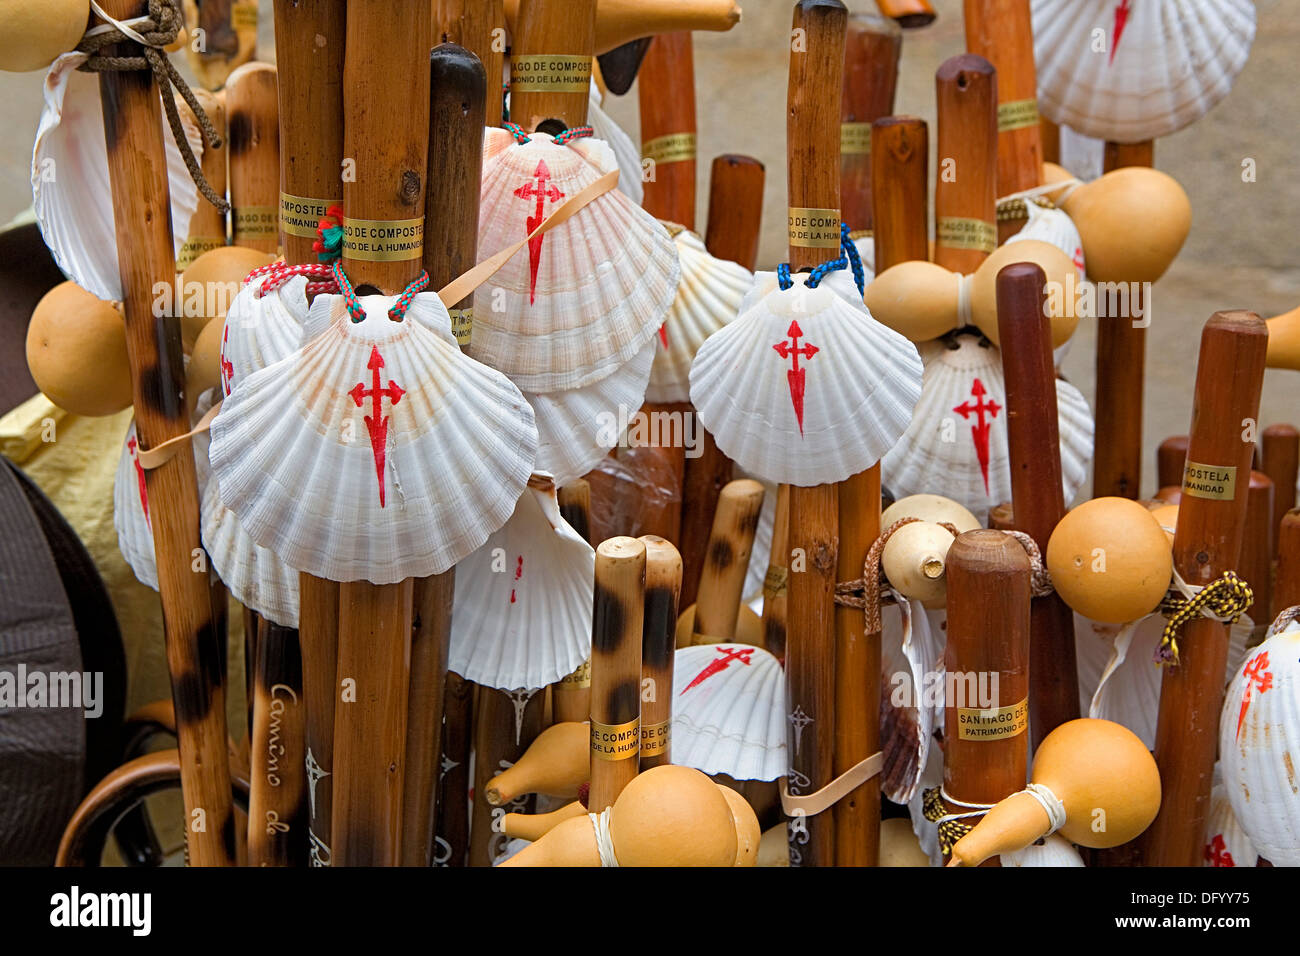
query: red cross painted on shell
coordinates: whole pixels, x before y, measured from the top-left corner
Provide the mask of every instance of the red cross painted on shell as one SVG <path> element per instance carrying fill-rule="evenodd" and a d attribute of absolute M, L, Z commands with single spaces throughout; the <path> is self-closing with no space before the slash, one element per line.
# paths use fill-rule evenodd
<path fill-rule="evenodd" d="M 1253 691 L 1262 694 L 1273 687 L 1273 675 L 1268 671 L 1269 665 L 1268 652 L 1266 649 L 1253 658 L 1246 666 L 1243 672 L 1243 676 L 1246 681 L 1240 709 L 1236 732 L 1238 739 L 1251 700 Z"/>
<path fill-rule="evenodd" d="M 536 201 L 535 212 L 526 219 L 526 233 L 531 233 L 545 220 L 545 204 L 548 200 L 553 203 L 557 202 L 566 195 L 550 181 L 551 173 L 544 160 L 539 160 L 534 175 L 534 179 L 514 190 L 514 195 L 523 199 Z M 535 302 L 536 286 L 544 235 L 537 235 L 528 241 L 530 280 L 530 304 Z"/>
<path fill-rule="evenodd" d="M 390 419 L 383 414 L 383 400 L 386 396 L 392 405 L 396 405 L 406 392 L 390 379 L 387 386 L 382 388 L 380 371 L 384 366 L 384 360 L 377 347 L 372 345 L 372 352 L 366 366 L 372 375 L 372 385 L 368 390 L 363 382 L 359 383 L 347 393 L 359 407 L 364 407 L 365 398 L 371 399 L 371 411 L 364 418 L 369 436 L 375 463 L 381 508 L 385 506 L 385 467 L 387 430 Z"/>
<path fill-rule="evenodd" d="M 517 558 L 516 568 L 514 574 L 514 580 L 519 581 L 522 577 L 524 560 L 521 554 Z M 517 598 L 516 589 L 512 587 L 510 598 L 510 603 L 515 605 Z"/>
<path fill-rule="evenodd" d="M 799 346 L 799 340 L 804 334 L 796 321 L 792 321 L 786 333 L 789 338 L 788 342 L 784 340 L 772 346 L 782 359 L 790 359 L 791 367 L 786 373 L 792 403 L 798 423 L 801 436 L 803 435 L 803 421 L 806 374 L 806 369 L 799 366 L 800 355 L 809 360 L 820 351 L 818 347 L 809 343 Z"/>
<path fill-rule="evenodd" d="M 1120 0 L 1114 11 L 1114 26 L 1108 63 L 1113 63 L 1114 58 L 1131 12 L 1130 0 Z"/>
<path fill-rule="evenodd" d="M 952 409 L 966 421 L 975 416 L 971 428 L 977 456 L 981 468 L 986 494 L 989 489 L 989 447 L 992 421 L 1003 408 L 994 400 L 985 401 L 987 391 L 981 380 L 976 378 L 972 384 L 971 394 L 976 400 L 973 404 L 969 399 Z M 984 418 L 987 412 L 989 419 Z"/>
<path fill-rule="evenodd" d="M 148 502 L 145 472 L 139 460 L 137 437 L 133 435 L 128 441 L 127 446 L 136 472 L 139 497 L 147 525 L 151 526 Z"/>
<path fill-rule="evenodd" d="M 1215 867 L 1235 867 L 1235 862 L 1230 852 L 1226 851 L 1226 845 L 1222 834 L 1215 834 L 1211 841 L 1204 847 L 1204 859 Z"/>
<path fill-rule="evenodd" d="M 225 325 L 223 329 L 222 345 L 219 358 L 221 381 L 224 395 L 229 396 L 233 381 L 233 364 L 227 359 L 226 352 L 229 341 L 229 326 Z"/>
<path fill-rule="evenodd" d="M 738 649 L 719 645 L 717 651 L 719 656 L 712 661 L 683 689 L 682 694 L 702 683 L 712 676 L 728 668 L 732 661 L 738 661 L 746 666 L 750 665 L 754 648 L 750 647 Z"/>

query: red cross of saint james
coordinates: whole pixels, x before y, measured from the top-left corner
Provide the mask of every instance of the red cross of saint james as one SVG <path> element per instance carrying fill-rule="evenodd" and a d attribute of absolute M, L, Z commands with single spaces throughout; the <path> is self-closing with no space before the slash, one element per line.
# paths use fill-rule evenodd
<path fill-rule="evenodd" d="M 543 159 L 538 161 L 533 180 L 514 190 L 514 195 L 527 200 L 536 200 L 535 213 L 526 219 L 526 233 L 532 233 L 544 220 L 545 204 L 548 200 L 553 203 L 557 202 L 566 195 L 550 181 L 550 171 Z M 544 235 L 536 235 L 528 241 L 530 280 L 530 305 L 535 301 L 535 293 L 541 253 Z"/>
<path fill-rule="evenodd" d="M 136 472 L 139 496 L 147 525 L 151 526 L 149 511 L 145 473 L 138 456 L 138 446 L 137 437 L 133 435 L 129 440 L 127 446 Z"/>
<path fill-rule="evenodd" d="M 381 386 L 380 369 L 384 367 L 384 361 L 376 346 L 372 346 L 372 352 L 366 366 L 372 372 L 372 387 L 367 389 L 364 382 L 359 383 L 347 393 L 360 408 L 368 396 L 371 400 L 371 413 L 364 416 L 375 462 L 381 507 L 385 507 L 385 477 L 386 439 L 389 420 L 383 413 L 382 399 L 386 397 L 395 406 L 406 392 L 390 379 L 386 388 Z"/>
<path fill-rule="evenodd" d="M 1002 407 L 995 401 L 985 402 L 984 397 L 987 393 L 981 379 L 975 378 L 970 394 L 977 400 L 972 404 L 968 399 L 952 410 L 961 415 L 964 420 L 969 420 L 973 414 L 976 420 L 972 424 L 972 436 L 983 477 L 986 494 L 988 493 L 989 444 L 991 429 L 991 419 L 996 418 Z M 985 418 L 986 411 L 989 417 Z"/>
<path fill-rule="evenodd" d="M 519 555 L 517 558 L 517 563 L 514 578 L 515 581 L 521 580 L 523 568 L 523 556 Z M 513 587 L 511 591 L 510 602 L 512 604 L 516 603 L 517 598 L 516 591 Z"/>
<path fill-rule="evenodd" d="M 1226 851 L 1226 845 L 1222 834 L 1216 834 L 1211 841 L 1204 847 L 1204 859 L 1215 867 L 1235 867 L 1235 862 L 1230 852 Z"/>
<path fill-rule="evenodd" d="M 809 343 L 799 346 L 798 341 L 804 334 L 796 321 L 792 321 L 786 333 L 789 338 L 789 342 L 783 341 L 771 346 L 782 358 L 791 360 L 791 367 L 787 372 L 788 385 L 801 436 L 803 435 L 803 421 L 806 369 L 799 366 L 799 356 L 809 359 L 819 352 L 819 348 Z"/>
<path fill-rule="evenodd" d="M 1252 659 L 1244 669 L 1243 674 L 1246 680 L 1246 684 L 1239 713 L 1236 735 L 1239 739 L 1241 729 L 1252 697 L 1252 691 L 1265 692 L 1273 687 L 1273 676 L 1268 670 L 1269 664 L 1268 651 L 1265 650 Z"/>
<path fill-rule="evenodd" d="M 222 345 L 219 358 L 220 364 L 221 381 L 224 394 L 228 396 L 231 390 L 233 379 L 233 364 L 226 358 L 226 351 L 229 340 L 229 327 L 224 325 L 223 332 Z"/>
<path fill-rule="evenodd" d="M 728 668 L 732 660 L 737 660 L 747 666 L 751 665 L 751 659 L 754 648 L 737 649 L 723 646 L 718 646 L 717 651 L 719 656 L 712 661 L 683 689 L 682 694 L 703 682 L 715 674 Z"/>
<path fill-rule="evenodd" d="M 1120 0 L 1114 11 L 1114 28 L 1108 62 L 1112 63 L 1130 14 L 1130 0 Z"/>

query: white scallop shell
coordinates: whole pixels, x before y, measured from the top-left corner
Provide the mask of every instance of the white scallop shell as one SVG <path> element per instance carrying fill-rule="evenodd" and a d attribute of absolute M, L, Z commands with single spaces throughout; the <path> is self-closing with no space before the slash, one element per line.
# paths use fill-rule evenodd
<path fill-rule="evenodd" d="M 1084 867 L 1085 865 L 1079 853 L 1071 843 L 1059 834 L 1052 834 L 1044 839 L 1043 844 L 1033 844 L 1018 851 L 1001 854 L 1000 861 L 1002 867 Z"/>
<path fill-rule="evenodd" d="M 936 626 L 945 616 L 943 611 L 928 612 L 919 601 L 882 606 L 881 729 L 881 748 L 885 760 L 880 779 L 882 793 L 896 803 L 908 803 L 915 794 L 930 752 L 935 728 L 942 727 L 944 700 L 943 630 Z"/>
<path fill-rule="evenodd" d="M 1007 436 L 1005 388 L 1000 351 L 991 345 L 981 346 L 979 336 L 962 333 L 955 338 L 957 348 L 948 348 L 946 337 L 918 345 L 925 364 L 923 391 L 908 430 L 882 461 L 883 480 L 898 498 L 919 493 L 941 494 L 959 502 L 984 522 L 991 507 L 1012 500 Z M 1064 499 L 1070 502 L 1085 480 L 1093 449 L 1093 421 L 1087 402 L 1073 385 L 1056 380 Z M 987 427 L 987 473 L 980 459 L 977 429 L 982 416 Z"/>
<path fill-rule="evenodd" d="M 623 194 L 613 190 L 597 198 L 568 221 L 533 240 L 475 293 L 475 325 L 468 355 L 508 375 L 522 391 L 545 392 L 582 387 L 598 381 L 626 363 L 655 335 L 674 299 L 680 279 L 676 248 L 664 227 Z M 558 147 L 546 133 L 532 133 L 529 143 L 501 142 L 510 133 L 489 130 L 483 173 L 478 247 L 486 256 L 520 241 L 560 204 L 616 166 L 610 148 L 598 140 L 576 140 Z"/>
<path fill-rule="evenodd" d="M 680 648 L 675 653 L 673 686 L 672 763 L 692 767 L 708 774 L 726 774 L 737 780 L 775 780 L 787 773 L 785 683 L 784 671 L 775 657 L 763 649 L 733 642 Z"/>
<path fill-rule="evenodd" d="M 396 296 L 361 296 L 366 319 L 355 324 L 343 310 L 342 296 L 318 295 L 310 308 L 302 350 L 249 376 L 230 396 L 212 428 L 211 460 L 221 496 L 256 543 L 279 554 L 288 566 L 336 581 L 368 580 L 379 585 L 443 572 L 479 547 L 510 516 L 532 470 L 538 441 L 532 409 L 506 377 L 462 355 L 451 333 L 448 312 L 434 293 L 415 295 L 403 321 L 395 323 L 386 315 Z M 377 379 L 384 395 L 372 394 Z"/>
<path fill-rule="evenodd" d="M 747 471 L 776 482 L 805 486 L 841 481 L 874 465 L 903 434 L 921 392 L 921 360 L 913 343 L 872 318 L 849 278 L 856 303 L 846 295 L 840 274 L 834 273 L 813 290 L 798 275 L 789 291 L 773 287 L 740 313 L 739 317 L 710 337 L 698 351 L 690 376 L 690 399 L 721 450 Z M 756 290 L 767 283 L 762 273 L 755 275 Z"/>
<path fill-rule="evenodd" d="M 1209 811 L 1207 817 L 1205 843 L 1202 866 L 1213 867 L 1252 867 L 1257 864 L 1258 854 L 1249 838 L 1237 820 L 1223 783 L 1221 766 L 1216 762 Z"/>
<path fill-rule="evenodd" d="M 267 278 L 263 276 L 244 286 L 232 301 L 226 315 L 220 354 L 222 390 L 227 397 L 236 385 L 253 373 L 288 356 L 304 345 L 303 328 L 308 312 L 306 277 L 297 276 L 263 296 L 258 295 Z"/>
<path fill-rule="evenodd" d="M 618 189 L 625 194 L 638 206 L 642 204 L 644 197 L 642 159 L 640 150 L 630 137 L 602 108 L 603 99 L 596 85 L 592 84 L 589 97 L 588 124 L 593 128 L 595 138 L 607 142 L 614 154 L 620 173 Z"/>
<path fill-rule="evenodd" d="M 44 105 L 33 150 L 31 177 L 34 211 L 43 237 L 58 267 L 73 281 L 103 301 L 119 301 L 123 299 L 98 77 L 76 70 L 88 58 L 85 53 L 71 52 L 56 58 L 44 81 Z M 169 125 L 163 120 L 174 251 L 178 255 L 188 233 L 189 222 L 201 200 L 173 138 Z M 201 157 L 203 142 L 196 126 L 182 113 L 187 136 L 196 157 Z"/>
<path fill-rule="evenodd" d="M 869 235 L 853 239 L 864 269 L 866 283 L 869 284 L 875 277 L 875 258 L 874 235 Z"/>
<path fill-rule="evenodd" d="M 544 488 L 531 485 L 520 497 L 512 517 L 457 567 L 448 669 L 477 684 L 506 690 L 542 688 L 574 672 L 590 655 L 594 576 L 594 549 L 561 518 L 554 483 L 545 476 Z"/>
<path fill-rule="evenodd" d="M 696 353 L 707 338 L 737 316 L 740 304 L 752 281 L 752 274 L 740 265 L 711 256 L 696 233 L 681 228 L 674 237 L 681 268 L 681 282 L 669 313 L 659 332 L 657 349 L 645 400 L 658 403 L 687 402 L 689 398 L 689 372 Z"/>
<path fill-rule="evenodd" d="M 1069 215 L 1063 209 L 1043 207 L 1031 202 L 1027 203 L 1028 217 L 1025 227 L 1005 241 L 1008 243 L 1029 240 L 1043 241 L 1058 248 L 1070 258 L 1076 266 L 1077 276 L 1080 282 L 1086 281 L 1086 262 L 1080 234 Z"/>
<path fill-rule="evenodd" d="M 1255 33 L 1255 10 L 1250 0 L 1032 0 L 1031 9 L 1040 111 L 1052 121 L 1100 139 L 1131 143 L 1166 136 L 1196 121 L 1226 95 L 1246 62 Z"/>
<path fill-rule="evenodd" d="M 1219 727 L 1219 754 L 1225 789 L 1234 813 L 1259 855 L 1276 866 L 1300 866 L 1300 778 L 1297 774 L 1297 758 L 1300 754 L 1300 622 L 1293 607 L 1278 617 L 1267 637 L 1235 672 L 1225 696 Z"/>

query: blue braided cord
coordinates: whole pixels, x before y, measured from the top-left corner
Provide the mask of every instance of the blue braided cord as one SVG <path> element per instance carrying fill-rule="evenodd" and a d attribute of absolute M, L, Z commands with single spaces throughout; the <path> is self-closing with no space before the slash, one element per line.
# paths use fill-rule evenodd
<path fill-rule="evenodd" d="M 817 288 L 822 280 L 831 272 L 843 269 L 850 269 L 860 294 L 865 293 L 865 275 L 860 256 L 855 245 L 849 237 L 850 231 L 848 224 L 841 222 L 841 255 L 837 258 L 820 264 L 812 269 L 804 284 L 809 288 Z M 793 285 L 788 264 L 784 263 L 778 266 L 778 281 L 782 290 L 788 290 Z"/>
<path fill-rule="evenodd" d="M 344 272 L 340 260 L 335 260 L 332 266 L 332 274 L 344 298 L 346 308 L 354 323 L 360 323 L 366 318 L 366 314 L 356 297 L 354 287 Z"/>
<path fill-rule="evenodd" d="M 563 145 L 574 139 L 589 137 L 594 135 L 594 128 L 590 126 L 583 126 L 579 127 L 572 127 L 562 132 L 554 138 L 554 143 L 558 145 Z"/>
<path fill-rule="evenodd" d="M 847 257 L 857 287 L 861 296 L 865 294 L 865 276 L 863 264 L 856 245 L 850 237 L 850 230 L 848 224 L 841 222 L 841 243 L 844 253 Z"/>
<path fill-rule="evenodd" d="M 427 271 L 422 271 L 421 276 L 411 282 L 391 308 L 388 313 L 389 318 L 394 321 L 401 321 L 410 305 L 415 295 L 428 287 L 430 283 L 430 278 Z"/>
<path fill-rule="evenodd" d="M 777 274 L 779 286 L 782 291 L 787 291 L 792 287 L 793 283 L 790 272 L 790 268 L 788 263 L 780 263 L 777 268 Z"/>
<path fill-rule="evenodd" d="M 531 141 L 529 137 L 521 127 L 516 124 L 509 122 L 505 122 L 502 127 L 511 133 L 519 144 L 524 144 Z"/>

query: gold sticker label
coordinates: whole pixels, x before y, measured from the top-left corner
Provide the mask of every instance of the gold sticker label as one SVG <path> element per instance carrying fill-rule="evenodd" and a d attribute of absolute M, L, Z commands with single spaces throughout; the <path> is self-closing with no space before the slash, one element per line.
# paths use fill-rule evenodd
<path fill-rule="evenodd" d="M 786 593 L 789 571 L 788 567 L 773 565 L 769 565 L 763 584 L 763 593 L 765 597 L 779 597 Z"/>
<path fill-rule="evenodd" d="M 1033 126 L 1039 124 L 1039 114 L 1036 99 L 1026 99 L 999 104 L 997 113 L 998 117 L 998 131 L 1003 132 Z"/>
<path fill-rule="evenodd" d="M 823 209 L 790 207 L 788 218 L 789 245 L 804 248 L 829 249 L 838 249 L 840 245 L 840 234 L 841 214 L 839 209 Z"/>
<path fill-rule="evenodd" d="M 280 197 L 280 226 L 285 235 L 307 238 L 316 238 L 318 225 L 326 215 L 330 206 L 343 204 L 341 198 L 329 200 L 295 196 L 281 192 Z"/>
<path fill-rule="evenodd" d="M 232 215 L 234 240 L 236 244 L 241 241 L 271 239 L 278 239 L 278 212 L 275 207 L 250 206 L 235 209 Z"/>
<path fill-rule="evenodd" d="M 1236 466 L 1219 466 L 1194 463 L 1189 460 L 1185 464 L 1182 491 L 1184 495 L 1213 500 L 1234 500 L 1236 495 Z"/>
<path fill-rule="evenodd" d="M 973 250 L 991 254 L 997 247 L 997 229 L 994 223 L 973 218 L 943 217 L 938 220 L 936 226 L 936 245 L 952 249 Z"/>
<path fill-rule="evenodd" d="M 458 343 L 463 346 L 469 344 L 472 336 L 473 316 L 473 306 L 462 309 L 449 309 L 452 331 Z"/>
<path fill-rule="evenodd" d="M 640 717 L 622 725 L 606 725 L 592 719 L 590 723 L 590 733 L 591 755 L 599 759 L 610 761 L 617 761 L 637 757 L 640 747 Z"/>
<path fill-rule="evenodd" d="M 640 752 L 642 756 L 654 756 L 667 751 L 671 737 L 671 720 L 653 724 L 642 725 L 640 737 Z"/>
<path fill-rule="evenodd" d="M 979 740 L 1001 740 L 1015 737 L 1024 732 L 1028 725 L 1027 699 L 1005 707 L 987 709 L 971 708 L 957 708 L 960 739 Z"/>
<path fill-rule="evenodd" d="M 567 55 L 520 55 L 511 57 L 511 90 L 518 92 L 559 92 L 586 93 L 591 74 L 592 61 L 590 57 Z"/>
<path fill-rule="evenodd" d="M 417 260 L 422 258 L 424 219 L 381 221 L 344 218 L 343 257 L 360 261 L 383 262 Z"/>
<path fill-rule="evenodd" d="M 226 246 L 226 238 L 222 237 L 191 237 L 184 242 L 181 249 L 176 258 L 176 269 L 179 273 L 184 271 L 201 255 L 215 248 Z"/>
<path fill-rule="evenodd" d="M 642 147 L 642 158 L 651 160 L 657 164 L 664 164 L 696 159 L 696 149 L 697 135 L 692 131 L 661 136 L 644 143 Z"/>
<path fill-rule="evenodd" d="M 572 673 L 562 679 L 560 683 L 563 688 L 569 690 L 575 690 L 589 688 L 591 684 L 591 666 L 589 658 Z"/>
<path fill-rule="evenodd" d="M 846 122 L 841 124 L 841 155 L 870 155 L 872 124 L 859 122 Z"/>

